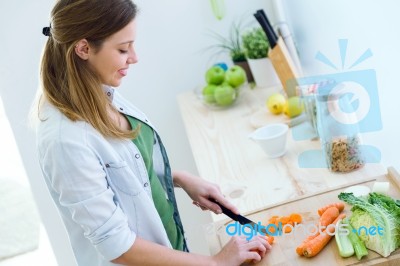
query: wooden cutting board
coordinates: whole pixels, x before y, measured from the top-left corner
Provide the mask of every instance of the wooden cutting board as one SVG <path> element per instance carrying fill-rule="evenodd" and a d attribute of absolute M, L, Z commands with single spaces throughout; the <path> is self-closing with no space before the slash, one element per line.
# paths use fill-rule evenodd
<path fill-rule="evenodd" d="M 385 258 L 373 251 L 369 250 L 368 256 L 359 261 L 355 256 L 348 258 L 342 258 L 338 253 L 336 243 L 333 237 L 326 247 L 316 256 L 312 258 L 307 258 L 299 256 L 295 251 L 296 247 L 305 239 L 304 234 L 300 233 L 298 235 L 292 234 L 293 235 L 276 236 L 272 249 L 266 257 L 260 262 L 252 265 L 290 266 L 313 265 L 319 266 L 344 265 L 370 265 L 391 266 L 400 265 L 400 248 L 392 253 L 389 257 Z M 318 208 L 330 203 L 339 201 L 338 194 L 350 187 L 356 185 L 368 186 L 371 190 L 375 181 L 386 181 L 390 182 L 390 190 L 388 194 L 393 197 L 399 199 L 400 197 L 400 178 L 397 172 L 393 168 L 389 168 L 387 175 L 380 176 L 361 182 L 350 184 L 345 187 L 335 189 L 301 197 L 297 199 L 284 202 L 246 215 L 250 219 L 257 223 L 259 221 L 266 225 L 269 218 L 274 215 L 283 216 L 295 212 L 301 214 L 304 220 L 303 224 L 317 224 L 319 217 L 317 213 Z M 228 222 L 216 224 L 215 228 L 220 247 L 226 244 L 230 237 L 226 234 L 225 229 L 228 224 L 232 223 L 232 219 Z M 351 206 L 346 204 L 345 212 L 349 218 Z"/>

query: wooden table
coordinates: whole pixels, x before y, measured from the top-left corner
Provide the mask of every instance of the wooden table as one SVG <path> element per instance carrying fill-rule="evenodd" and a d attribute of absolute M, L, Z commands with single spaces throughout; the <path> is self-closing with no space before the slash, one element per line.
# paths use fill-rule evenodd
<path fill-rule="evenodd" d="M 312 149 L 320 149 L 320 142 L 313 140 L 297 141 L 293 140 L 291 134 L 288 135 L 288 151 L 284 156 L 276 159 L 269 159 L 257 143 L 248 138 L 248 135 L 264 122 L 284 120 L 284 116 L 274 116 L 267 111 L 265 103 L 268 96 L 278 88 L 258 88 L 250 89 L 246 87 L 241 92 L 240 97 L 234 105 L 226 109 L 216 110 L 204 105 L 192 90 L 178 95 L 179 106 L 194 157 L 200 176 L 219 185 L 224 193 L 239 209 L 243 213 L 249 213 L 283 201 L 341 186 L 384 174 L 387 170 L 380 164 L 367 164 L 359 170 L 345 174 L 333 173 L 323 168 L 299 168 L 297 158 L 301 152 Z M 219 221 L 227 218 L 223 215 L 216 215 L 212 214 L 213 221 Z"/>

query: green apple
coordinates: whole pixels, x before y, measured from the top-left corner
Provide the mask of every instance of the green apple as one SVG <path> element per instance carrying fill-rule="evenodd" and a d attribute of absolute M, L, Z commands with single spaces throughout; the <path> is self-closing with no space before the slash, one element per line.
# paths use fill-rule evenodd
<path fill-rule="evenodd" d="M 205 75 L 206 80 L 208 84 L 212 84 L 217 85 L 221 84 L 224 81 L 225 77 L 225 72 L 222 67 L 218 66 L 212 66 L 212 67 L 208 69 Z"/>
<path fill-rule="evenodd" d="M 214 93 L 216 88 L 217 88 L 217 85 L 211 84 L 207 84 L 202 90 L 203 98 L 206 103 L 214 103 L 215 101 Z"/>
<path fill-rule="evenodd" d="M 276 114 L 277 115 L 282 113 L 286 104 L 286 99 L 282 94 L 278 93 L 274 93 L 268 97 L 266 104 L 268 109 L 272 114 Z"/>
<path fill-rule="evenodd" d="M 295 117 L 299 115 L 303 112 L 304 106 L 301 98 L 297 96 L 292 96 L 294 97 L 291 97 L 287 100 L 283 110 L 284 114 L 291 118 Z"/>
<path fill-rule="evenodd" d="M 236 97 L 236 90 L 229 85 L 223 84 L 225 85 L 217 86 L 217 87 L 214 92 L 214 95 L 216 103 L 221 106 L 226 106 L 230 105 L 235 101 Z"/>
<path fill-rule="evenodd" d="M 246 74 L 243 68 L 237 65 L 235 65 L 228 69 L 225 74 L 225 78 L 229 85 L 230 85 L 234 88 L 236 88 L 243 84 L 246 80 Z"/>

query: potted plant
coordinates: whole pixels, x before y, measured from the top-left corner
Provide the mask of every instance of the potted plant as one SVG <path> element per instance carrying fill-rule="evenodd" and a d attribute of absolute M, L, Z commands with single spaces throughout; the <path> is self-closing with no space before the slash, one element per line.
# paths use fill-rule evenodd
<path fill-rule="evenodd" d="M 226 37 L 214 31 L 211 31 L 207 34 L 218 42 L 206 48 L 206 50 L 214 50 L 214 56 L 223 53 L 228 53 L 234 64 L 241 66 L 245 70 L 248 82 L 253 82 L 254 80 L 253 76 L 246 59 L 245 52 L 242 46 L 241 34 L 242 22 L 233 22 L 230 29 L 229 35 L 230 36 Z"/>
<path fill-rule="evenodd" d="M 279 79 L 268 57 L 268 53 L 270 46 L 264 31 L 260 27 L 256 27 L 249 30 L 244 33 L 242 37 L 243 46 L 247 60 L 255 81 L 256 85 L 260 87 L 269 87 L 274 86 L 280 84 Z"/>

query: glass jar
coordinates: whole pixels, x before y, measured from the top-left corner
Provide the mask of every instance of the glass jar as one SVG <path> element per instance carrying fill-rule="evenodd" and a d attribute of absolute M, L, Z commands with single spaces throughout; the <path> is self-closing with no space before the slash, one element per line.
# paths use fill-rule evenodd
<path fill-rule="evenodd" d="M 315 95 L 318 132 L 328 168 L 333 172 L 349 172 L 357 169 L 364 165 L 364 161 L 360 147 L 361 141 L 358 125 L 358 121 L 354 111 L 353 103 L 351 101 L 351 95 L 348 93 L 342 93 L 338 89 L 333 93 L 331 89 L 324 89 L 322 86 Z"/>
<path fill-rule="evenodd" d="M 301 93 L 305 109 L 305 111 L 307 118 L 311 125 L 313 132 L 318 138 L 317 121 L 317 112 L 316 107 L 315 90 L 317 87 L 316 83 L 312 85 L 308 86 L 307 85 L 304 89 L 303 87 Z"/>

